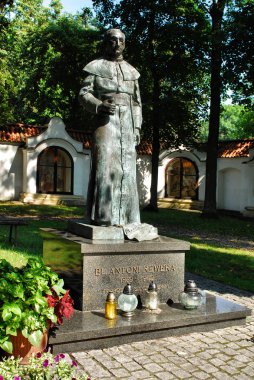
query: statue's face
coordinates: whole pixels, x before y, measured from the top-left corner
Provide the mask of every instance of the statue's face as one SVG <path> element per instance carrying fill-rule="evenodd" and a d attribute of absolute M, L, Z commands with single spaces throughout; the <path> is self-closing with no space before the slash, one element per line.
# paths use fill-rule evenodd
<path fill-rule="evenodd" d="M 119 31 L 114 31 L 108 35 L 106 40 L 105 43 L 105 49 L 106 55 L 114 59 L 116 59 L 122 56 L 123 51 L 125 47 L 125 36 Z"/>

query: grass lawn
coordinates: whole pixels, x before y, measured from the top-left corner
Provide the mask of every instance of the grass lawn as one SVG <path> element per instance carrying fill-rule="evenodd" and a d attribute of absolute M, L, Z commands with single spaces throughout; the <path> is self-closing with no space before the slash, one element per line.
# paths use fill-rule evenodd
<path fill-rule="evenodd" d="M 223 216 L 218 219 L 203 219 L 199 211 L 175 210 L 160 209 L 158 213 L 146 212 L 141 213 L 142 221 L 157 226 L 161 234 L 180 239 L 191 241 L 191 250 L 186 255 L 186 270 L 242 289 L 254 291 L 254 244 L 245 246 L 247 242 L 254 242 L 254 220 L 247 220 Z M 42 240 L 39 229 L 43 227 L 65 229 L 69 218 L 83 217 L 84 213 L 84 207 L 28 205 L 0 202 L 0 214 L 10 216 L 29 217 L 28 226 L 20 227 L 18 231 L 19 236 L 17 245 L 13 246 L 8 243 L 8 237 L 9 227 L 0 226 L 0 258 L 6 258 L 15 265 L 21 265 L 26 262 L 28 256 L 42 254 Z"/>
<path fill-rule="evenodd" d="M 160 209 L 158 213 L 143 212 L 143 221 L 159 226 L 159 232 L 165 235 L 172 237 L 190 241 L 191 245 L 190 251 L 186 253 L 186 271 L 198 274 L 208 278 L 234 286 L 238 288 L 248 290 L 254 292 L 254 220 L 244 219 L 240 219 L 233 217 L 221 216 L 217 219 L 209 219 L 201 217 L 201 212 L 197 211 L 177 210 Z M 253 243 L 249 248 L 247 242 Z"/>

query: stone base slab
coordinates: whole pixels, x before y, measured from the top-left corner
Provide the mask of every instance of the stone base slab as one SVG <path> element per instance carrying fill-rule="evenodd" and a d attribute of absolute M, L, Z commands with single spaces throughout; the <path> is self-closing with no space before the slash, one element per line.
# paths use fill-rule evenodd
<path fill-rule="evenodd" d="M 54 353 L 67 352 L 75 352 L 93 349 L 100 349 L 121 344 L 185 334 L 195 332 L 210 331 L 216 329 L 245 324 L 246 320 L 246 316 L 251 315 L 251 310 L 240 305 L 216 296 L 207 293 L 202 305 L 197 310 L 185 310 L 178 302 L 170 306 L 163 304 L 160 305 L 161 312 L 159 313 L 136 310 L 134 316 L 130 318 L 123 317 L 119 314 L 116 320 L 109 320 L 105 319 L 103 310 L 91 312 L 85 312 L 75 311 L 73 318 L 69 321 L 65 321 L 63 325 L 56 330 L 54 336 L 50 336 L 49 343 L 52 347 Z"/>
<path fill-rule="evenodd" d="M 81 221 L 73 220 L 69 220 L 68 223 L 68 231 L 79 236 L 81 236 L 88 239 L 97 240 L 124 240 L 124 236 L 123 229 L 120 227 L 108 226 L 107 227 L 101 226 L 96 226 L 88 224 L 84 221 L 80 220 Z"/>

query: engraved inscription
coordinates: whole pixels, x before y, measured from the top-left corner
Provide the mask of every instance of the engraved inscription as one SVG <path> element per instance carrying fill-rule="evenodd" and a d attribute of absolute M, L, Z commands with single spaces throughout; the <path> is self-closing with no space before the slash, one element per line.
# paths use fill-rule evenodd
<path fill-rule="evenodd" d="M 174 265 L 167 264 L 153 265 L 146 265 L 143 267 L 139 266 L 117 267 L 113 267 L 109 269 L 101 268 L 95 268 L 95 276 L 108 275 L 116 276 L 117 275 L 127 275 L 145 273 L 151 273 L 166 272 L 175 271 L 176 269 Z M 127 277 L 131 278 L 133 277 L 129 276 Z"/>

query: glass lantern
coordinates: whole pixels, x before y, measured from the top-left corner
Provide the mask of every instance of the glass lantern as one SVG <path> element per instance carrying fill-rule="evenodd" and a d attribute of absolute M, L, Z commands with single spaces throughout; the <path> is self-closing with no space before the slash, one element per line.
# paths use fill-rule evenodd
<path fill-rule="evenodd" d="M 117 304 L 114 293 L 110 292 L 109 292 L 106 299 L 105 306 L 105 318 L 111 320 L 116 319 L 117 315 Z"/>
<path fill-rule="evenodd" d="M 184 308 L 189 310 L 194 309 L 195 309 L 201 305 L 202 301 L 202 295 L 198 288 L 197 287 L 196 283 L 192 280 L 188 280 L 185 286 L 184 291 L 180 293 L 179 298 L 180 303 L 184 306 Z"/>
<path fill-rule="evenodd" d="M 118 300 L 118 307 L 121 311 L 121 314 L 124 316 L 129 317 L 133 316 L 135 310 L 138 304 L 138 300 L 135 294 L 133 294 L 132 288 L 130 284 L 128 284 L 124 287 L 123 292 L 119 297 Z"/>
<path fill-rule="evenodd" d="M 148 289 L 146 292 L 144 305 L 147 309 L 151 310 L 155 310 L 158 309 L 159 301 L 157 289 L 157 285 L 152 281 L 149 285 Z"/>

